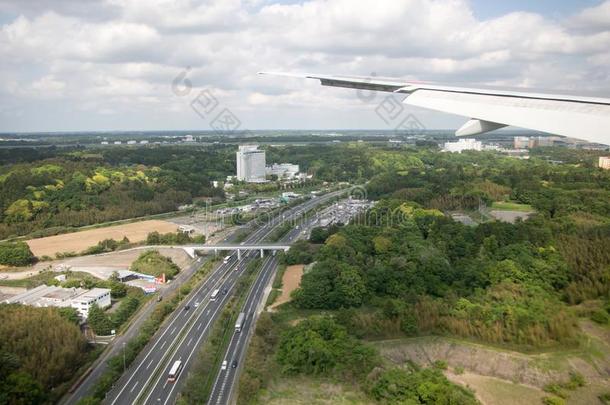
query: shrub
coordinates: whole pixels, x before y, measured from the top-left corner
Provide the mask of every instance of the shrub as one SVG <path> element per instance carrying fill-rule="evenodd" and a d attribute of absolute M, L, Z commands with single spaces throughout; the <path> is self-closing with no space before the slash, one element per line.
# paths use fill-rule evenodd
<path fill-rule="evenodd" d="M 438 360 L 433 363 L 433 367 L 436 369 L 441 370 L 446 370 L 448 369 L 448 365 L 446 361 L 442 360 Z"/>
<path fill-rule="evenodd" d="M 601 310 L 596 310 L 591 316 L 591 320 L 599 324 L 604 325 L 608 324 L 610 318 L 606 312 L 607 311 Z"/>
<path fill-rule="evenodd" d="M 25 266 L 34 263 L 35 258 L 28 245 L 24 242 L 16 242 L 14 243 L 0 243 L 0 264 L 11 266 Z"/>
<path fill-rule="evenodd" d="M 564 399 L 557 397 L 544 397 L 543 399 L 542 397 L 542 402 L 546 405 L 565 405 L 566 403 Z"/>
<path fill-rule="evenodd" d="M 432 368 L 411 371 L 398 368 L 394 368 L 380 372 L 369 385 L 367 391 L 370 396 L 381 403 L 430 404 L 448 404 L 473 405 L 478 403 L 472 391 L 452 383 L 446 378 L 440 370 Z"/>
<path fill-rule="evenodd" d="M 313 317 L 305 320 L 288 330 L 282 335 L 277 352 L 277 360 L 283 367 L 283 373 L 294 374 L 298 373 L 324 375 L 334 375 L 338 372 L 350 375 L 366 375 L 378 362 L 377 354 L 374 348 L 359 342 L 347 334 L 346 329 L 328 317 Z"/>

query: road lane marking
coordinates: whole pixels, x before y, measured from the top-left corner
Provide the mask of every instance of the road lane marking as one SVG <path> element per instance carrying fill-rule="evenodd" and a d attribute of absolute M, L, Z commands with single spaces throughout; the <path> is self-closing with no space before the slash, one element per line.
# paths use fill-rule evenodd
<path fill-rule="evenodd" d="M 163 348 L 167 343 L 167 341 L 164 341 L 160 348 L 160 349 L 164 349 Z"/>
<path fill-rule="evenodd" d="M 173 334 L 175 331 L 177 327 L 178 326 L 174 326 L 174 327 L 170 333 L 170 335 L 174 335 Z"/>
<path fill-rule="evenodd" d="M 138 381 L 136 381 L 134 385 L 132 387 L 130 391 L 130 393 L 132 393 L 139 383 L 139 379 Z"/>
<path fill-rule="evenodd" d="M 192 342 L 193 338 L 191 337 L 188 342 L 187 345 L 187 346 L 191 346 L 190 345 Z"/>
<path fill-rule="evenodd" d="M 258 232 L 251 236 L 255 236 L 257 239 L 266 237 L 266 236 L 272 232 L 275 227 L 276 226 L 268 226 L 270 227 L 265 227 L 261 228 Z M 223 306 L 225 299 L 221 299 L 216 308 L 214 308 L 214 315 L 211 317 L 213 318 L 221 307 Z M 165 402 L 166 404 L 171 398 L 172 393 L 175 386 L 175 385 L 173 385 L 168 397 L 167 398 Z M 197 340 L 196 346 L 197 345 L 198 345 L 202 338 L 203 338 L 204 334 L 201 334 Z M 191 356 L 194 354 L 194 349 L 192 349 L 187 360 L 187 364 Z M 231 270 L 233 266 L 229 265 L 227 270 Z M 222 272 L 217 272 L 213 275 L 220 275 L 221 273 Z M 148 386 L 148 381 L 151 379 L 149 378 L 144 386 Z M 307 208 L 310 206 L 309 205 L 313 206 L 313 204 L 310 204 L 306 207 L 305 206 L 302 208 Z M 269 282 L 270 278 L 268 276 L 267 278 L 267 282 L 265 285 Z M 254 303 L 253 301 L 249 306 L 251 308 Z M 187 333 L 188 334 L 189 333 L 193 326 L 192 325 Z M 323 199 L 317 200 L 321 202 L 326 200 L 327 199 L 321 200 Z M 267 264 L 269 266 L 271 263 L 271 259 Z M 237 271 L 241 270 L 242 269 L 238 266 Z M 211 319 L 206 326 L 206 330 L 208 325 L 209 326 Z M 230 287 L 230 291 L 231 290 L 233 289 L 234 285 Z M 149 395 L 145 400 L 147 400 L 151 396 Z M 221 279 L 225 277 L 225 275 L 224 274 L 221 278 Z M 248 255 L 247 257 L 250 256 L 254 256 L 252 255 Z M 263 266 L 263 270 L 265 270 L 264 267 L 266 266 Z M 293 213 L 289 213 L 290 216 Z M 254 237 L 250 239 L 254 240 Z M 184 339 L 183 337 L 182 341 L 183 343 Z M 180 376 L 177 377 L 180 378 Z M 269 228 L 268 230 L 266 229 Z M 259 290 L 258 288 L 257 291 Z M 209 314 L 209 309 L 208 312 Z"/>
<path fill-rule="evenodd" d="M 149 363 L 147 367 L 146 368 L 147 371 L 152 364 L 153 364 L 154 360 L 153 358 Z"/>
<path fill-rule="evenodd" d="M 199 323 L 198 328 L 197 326 L 197 331 L 199 331 L 202 325 L 202 323 Z"/>

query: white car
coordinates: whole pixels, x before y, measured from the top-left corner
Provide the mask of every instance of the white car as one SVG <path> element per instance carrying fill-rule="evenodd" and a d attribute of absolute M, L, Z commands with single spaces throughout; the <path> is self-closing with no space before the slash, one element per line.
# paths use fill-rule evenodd
<path fill-rule="evenodd" d="M 199 302 L 195 302 L 194 305 L 195 309 L 196 308 L 198 307 L 200 303 Z"/>
<path fill-rule="evenodd" d="M 227 360 L 225 360 L 222 362 L 221 369 L 223 371 L 227 369 Z"/>

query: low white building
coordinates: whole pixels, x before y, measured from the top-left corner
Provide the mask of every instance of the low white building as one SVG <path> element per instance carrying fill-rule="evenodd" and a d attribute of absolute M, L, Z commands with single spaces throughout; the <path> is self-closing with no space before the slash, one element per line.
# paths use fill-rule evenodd
<path fill-rule="evenodd" d="M 471 138 L 463 138 L 455 142 L 446 142 L 444 145 L 443 151 L 448 152 L 456 152 L 461 153 L 462 151 L 469 150 L 482 151 L 482 142 L 476 140 Z"/>
<path fill-rule="evenodd" d="M 282 163 L 280 164 L 275 164 L 266 167 L 266 175 L 276 175 L 280 179 L 285 178 L 290 179 L 295 177 L 299 172 L 299 165 L 295 164 L 287 163 Z"/>
<path fill-rule="evenodd" d="M 42 285 L 4 300 L 4 303 L 10 304 L 17 303 L 37 307 L 73 307 L 83 319 L 87 318 L 88 312 L 90 307 L 93 303 L 97 303 L 101 308 L 105 308 L 111 305 L 110 289 L 102 288 L 96 288 L 89 290 L 78 288 L 64 288 L 56 286 L 50 286 Z"/>
<path fill-rule="evenodd" d="M 94 288 L 72 299 L 71 306 L 76 309 L 80 316 L 84 319 L 87 319 L 89 310 L 93 304 L 97 304 L 102 309 L 111 306 L 111 298 L 110 289 L 102 288 Z"/>

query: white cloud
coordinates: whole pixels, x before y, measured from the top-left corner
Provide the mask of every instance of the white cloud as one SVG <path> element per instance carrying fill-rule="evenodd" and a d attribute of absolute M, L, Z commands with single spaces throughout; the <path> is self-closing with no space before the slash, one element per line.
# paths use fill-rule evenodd
<path fill-rule="evenodd" d="M 326 125 L 334 116 L 348 117 L 350 113 L 360 114 L 354 125 L 367 121 L 369 126 L 384 126 L 367 107 L 351 91 L 322 88 L 316 83 L 258 77 L 257 70 L 281 70 L 365 75 L 370 73 L 452 83 L 475 83 L 557 89 L 591 90 L 601 94 L 610 92 L 609 66 L 610 32 L 610 0 L 560 21 L 539 14 L 516 11 L 493 19 L 477 20 L 468 0 L 376 0 L 374 4 L 365 0 L 312 0 L 299 4 L 280 4 L 272 0 L 155 0 L 142 7 L 139 0 L 110 0 L 90 3 L 71 0 L 31 3 L 0 0 L 0 10 L 16 15 L 0 27 L 0 71 L 4 79 L 0 87 L 0 129 L 23 128 L 27 123 L 32 129 L 49 130 L 69 127 L 71 116 L 42 121 L 28 120 L 28 106 L 84 110 L 78 125 L 93 129 L 110 114 L 114 128 L 148 128 L 152 121 L 140 118 L 148 115 L 182 127 L 206 127 L 190 109 L 188 99 L 175 96 L 171 91 L 171 80 L 188 65 L 191 69 L 189 76 L 196 89 L 209 88 L 250 127 L 272 127 L 292 116 L 291 127 L 316 126 L 315 115 Z M 453 119 L 437 114 L 430 125 L 444 127 Z M 3 119 L 3 111 L 22 110 L 27 111 L 19 118 Z M 345 118 L 337 118 L 337 126 L 345 125 Z M 86 10 L 95 11 L 96 16 L 87 15 Z M 272 119 L 283 114 L 284 120 Z"/>

